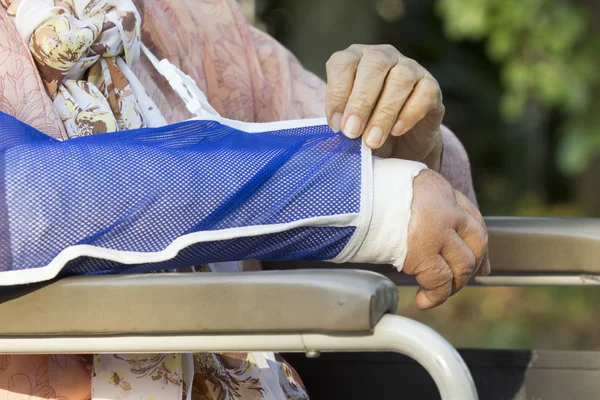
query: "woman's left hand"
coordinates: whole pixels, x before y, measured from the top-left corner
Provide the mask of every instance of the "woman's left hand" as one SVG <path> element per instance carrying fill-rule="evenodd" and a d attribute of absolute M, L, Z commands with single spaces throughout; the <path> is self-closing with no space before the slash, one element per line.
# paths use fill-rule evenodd
<path fill-rule="evenodd" d="M 347 49 L 333 54 L 326 65 L 327 73 L 327 98 L 326 113 L 329 124 L 335 131 L 341 131 L 350 138 L 363 137 L 367 146 L 374 150 L 374 154 L 386 158 L 399 158 L 423 162 L 431 169 L 439 171 L 441 162 L 442 144 L 441 123 L 445 112 L 441 90 L 438 83 L 429 72 L 413 60 L 404 56 L 391 45 L 352 45 Z"/>

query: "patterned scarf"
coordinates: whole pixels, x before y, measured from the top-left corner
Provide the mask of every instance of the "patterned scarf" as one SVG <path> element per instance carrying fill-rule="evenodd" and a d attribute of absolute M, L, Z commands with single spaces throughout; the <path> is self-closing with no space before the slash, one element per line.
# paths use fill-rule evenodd
<path fill-rule="evenodd" d="M 0 0 L 0 5 L 4 6 L 31 52 L 46 88 L 64 125 L 69 138 L 107 132 L 165 125 L 165 120 L 130 67 L 138 60 L 140 52 L 140 16 L 131 0 Z"/>

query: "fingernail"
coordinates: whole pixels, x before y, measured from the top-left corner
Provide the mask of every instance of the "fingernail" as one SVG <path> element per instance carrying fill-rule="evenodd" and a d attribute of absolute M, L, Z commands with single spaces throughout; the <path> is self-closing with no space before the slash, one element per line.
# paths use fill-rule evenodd
<path fill-rule="evenodd" d="M 398 136 L 402 134 L 404 130 L 405 126 L 405 125 L 404 121 L 400 120 L 398 120 L 395 125 L 393 131 L 394 136 Z"/>
<path fill-rule="evenodd" d="M 359 117 L 355 115 L 351 115 L 347 120 L 344 127 L 343 132 L 345 135 L 351 138 L 356 138 L 361 135 L 360 134 L 361 125 L 361 121 Z"/>
<path fill-rule="evenodd" d="M 335 132 L 339 132 L 341 128 L 342 113 L 335 113 L 332 117 L 331 122 L 332 126 L 331 127 Z"/>
<path fill-rule="evenodd" d="M 366 143 L 371 147 L 377 147 L 380 143 L 382 139 L 383 135 L 381 128 L 380 128 L 376 126 L 370 129 L 368 133 Z"/>
<path fill-rule="evenodd" d="M 484 265 L 484 274 L 487 275 L 485 276 L 490 275 L 491 271 L 491 265 L 489 259 L 487 259 Z"/>

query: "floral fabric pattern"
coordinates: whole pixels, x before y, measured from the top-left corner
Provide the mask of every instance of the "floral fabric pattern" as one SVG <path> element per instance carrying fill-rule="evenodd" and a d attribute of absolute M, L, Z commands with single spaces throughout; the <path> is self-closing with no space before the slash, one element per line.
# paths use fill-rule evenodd
<path fill-rule="evenodd" d="M 0 400 L 36 400 L 41 399 L 64 400 L 90 400 L 91 369 L 87 367 L 91 365 L 90 359 L 72 355 L 22 355 L 18 356 L 8 355 L 0 355 Z"/>
<path fill-rule="evenodd" d="M 23 39 L 27 44 L 34 59 L 47 92 L 53 101 L 69 138 L 100 133 L 163 125 L 167 123 L 130 70 L 130 66 L 139 58 L 141 21 L 135 6 L 128 0 L 109 1 L 105 0 L 55 0 L 50 2 L 35 0 L 2 0 Z M 27 15 L 35 14 L 38 24 L 32 24 Z"/>
<path fill-rule="evenodd" d="M 182 354 L 177 354 L 112 354 L 108 355 L 98 355 L 94 356 L 92 379 L 92 399 L 116 399 L 120 400 L 133 399 L 145 399 L 149 400 L 170 399 L 178 400 L 185 398 L 184 393 L 185 388 L 183 374 Z"/>

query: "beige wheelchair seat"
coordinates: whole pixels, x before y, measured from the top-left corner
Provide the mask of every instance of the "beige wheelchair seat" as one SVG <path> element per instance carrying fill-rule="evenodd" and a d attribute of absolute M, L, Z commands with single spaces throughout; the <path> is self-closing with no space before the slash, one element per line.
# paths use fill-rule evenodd
<path fill-rule="evenodd" d="M 396 313 L 398 300 L 397 288 L 390 280 L 380 275 L 366 271 L 291 270 L 274 272 L 255 272 L 228 274 L 198 273 L 156 274 L 65 278 L 45 285 L 37 285 L 0 292 L 0 335 L 69 335 L 146 334 L 225 333 L 312 332 L 370 332 L 385 313 Z"/>

